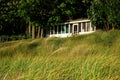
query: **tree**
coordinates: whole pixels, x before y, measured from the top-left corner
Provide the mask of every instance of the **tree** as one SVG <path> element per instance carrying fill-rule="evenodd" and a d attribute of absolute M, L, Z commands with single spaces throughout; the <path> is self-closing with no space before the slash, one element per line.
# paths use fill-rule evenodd
<path fill-rule="evenodd" d="M 28 27 L 28 31 L 30 36 L 32 35 L 33 38 L 36 37 L 36 34 L 39 38 L 40 34 L 42 38 L 44 32 L 42 31 L 47 27 L 49 27 L 51 23 L 60 23 L 71 19 L 82 18 L 86 18 L 87 16 L 86 14 L 87 10 L 88 6 L 89 7 L 88 2 L 87 4 L 85 3 L 87 0 L 80 1 L 80 0 L 47 0 L 3 0 L 5 1 L 1 0 L 0 1 L 1 4 L 0 5 L 0 23 L 0 28 L 2 32 L 0 33 L 7 33 L 4 31 L 8 31 L 7 35 L 8 34 L 18 34 L 23 33 L 27 25 Z M 20 30 L 23 29 L 24 27 L 24 30 Z M 8 29 L 9 27 L 9 31 Z M 37 32 L 37 34 L 35 33 Z M 36 29 L 36 32 L 35 31 Z"/>
<path fill-rule="evenodd" d="M 21 33 L 24 33 L 25 31 L 24 27 L 23 29 L 24 24 L 25 24 L 23 20 L 18 16 L 17 15 L 18 5 L 19 7 L 20 1 L 18 0 L 0 0 L 0 20 L 1 32 L 0 30 L 1 33 L 0 34 L 3 35 L 17 35 Z"/>
<path fill-rule="evenodd" d="M 120 16 L 120 10 L 119 12 L 120 6 L 120 1 L 118 0 L 108 0 L 110 1 L 106 0 L 93 0 L 92 4 L 88 12 L 88 15 L 89 17 L 93 22 L 96 26 L 101 26 L 99 25 L 105 26 L 103 28 L 107 31 L 112 28 L 111 27 L 111 25 L 113 29 L 116 25 L 116 28 L 119 24 L 120 20 L 118 19 Z"/>
<path fill-rule="evenodd" d="M 116 28 L 115 27 L 119 28 L 120 24 L 120 18 L 119 20 L 120 16 L 120 10 L 119 12 L 120 8 L 120 0 L 116 0 L 112 1 L 114 0 L 109 0 L 108 6 L 109 10 L 108 8 L 108 14 L 107 12 L 108 16 L 109 22 L 112 26 L 112 29 Z"/>
<path fill-rule="evenodd" d="M 89 6 L 87 2 L 87 5 L 84 1 L 80 0 L 82 1 L 78 0 L 56 0 L 52 2 L 53 4 L 52 3 L 52 8 L 50 12 L 51 12 L 50 16 L 51 15 L 49 18 L 49 22 L 59 22 L 57 23 L 62 22 L 72 19 L 81 18 L 87 18 L 87 9 Z"/>
<path fill-rule="evenodd" d="M 50 2 L 52 1 L 48 0 L 21 0 L 21 6 L 20 6 L 18 11 L 18 15 L 26 21 L 26 23 L 28 23 L 32 25 L 32 30 L 33 28 L 32 33 L 33 31 L 32 35 L 34 39 L 35 34 L 34 27 L 36 26 L 41 28 L 41 38 L 43 35 L 43 29 L 46 24 L 47 24 L 49 15 L 49 11 L 51 10 L 50 7 Z M 40 32 L 39 28 L 38 27 L 38 37 Z"/>

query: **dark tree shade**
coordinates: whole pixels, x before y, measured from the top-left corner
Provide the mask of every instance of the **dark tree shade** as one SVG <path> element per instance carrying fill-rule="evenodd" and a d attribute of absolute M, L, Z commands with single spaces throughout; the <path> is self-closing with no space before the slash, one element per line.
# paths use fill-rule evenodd
<path fill-rule="evenodd" d="M 96 26 L 103 26 L 104 29 L 107 30 L 111 29 L 112 27 L 112 29 L 117 28 L 118 28 L 118 27 L 120 24 L 120 18 L 119 20 L 120 16 L 120 10 L 119 12 L 120 8 L 120 1 L 118 0 L 93 0 L 92 4 L 88 12 L 88 15 L 89 17 L 93 22 Z"/>

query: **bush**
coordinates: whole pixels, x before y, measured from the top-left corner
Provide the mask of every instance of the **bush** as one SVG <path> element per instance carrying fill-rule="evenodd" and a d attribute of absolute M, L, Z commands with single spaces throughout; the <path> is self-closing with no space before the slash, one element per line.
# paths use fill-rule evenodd
<path fill-rule="evenodd" d="M 27 39 L 31 37 L 23 35 L 13 35 L 11 36 L 3 35 L 1 36 L 0 37 L 0 42 L 12 41 L 17 40 Z"/>

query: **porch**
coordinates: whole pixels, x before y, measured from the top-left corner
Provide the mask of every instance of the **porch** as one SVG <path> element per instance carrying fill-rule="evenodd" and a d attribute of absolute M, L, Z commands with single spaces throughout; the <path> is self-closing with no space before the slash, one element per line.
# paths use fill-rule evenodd
<path fill-rule="evenodd" d="M 91 24 L 93 23 L 89 20 L 74 20 L 76 21 L 72 21 L 68 22 L 55 25 L 50 27 L 47 31 L 47 36 L 50 37 L 68 37 L 73 35 L 77 35 L 88 34 L 94 32 L 96 29 L 96 27 Z"/>

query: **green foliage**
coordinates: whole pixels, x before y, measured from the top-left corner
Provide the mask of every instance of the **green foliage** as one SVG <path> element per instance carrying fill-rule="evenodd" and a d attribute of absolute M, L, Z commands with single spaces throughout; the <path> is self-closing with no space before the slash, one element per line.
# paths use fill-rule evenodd
<path fill-rule="evenodd" d="M 18 0 L 5 0 L 3 1 L 4 0 L 0 1 L 0 27 L 1 27 L 0 31 L 0 35 L 12 35 L 16 34 L 17 35 L 23 33 L 24 34 L 25 33 L 24 30 L 26 28 L 23 28 L 23 24 L 24 26 L 25 24 L 24 20 L 19 17 L 17 13 L 19 5 L 20 5 L 20 1 Z"/>
<path fill-rule="evenodd" d="M 1 0 L 0 3 L 1 3 L 0 6 L 0 35 L 14 35 L 25 34 L 26 26 L 28 26 L 29 21 L 31 24 L 32 25 L 36 26 L 45 27 L 49 25 L 51 23 L 58 23 L 66 21 L 70 19 L 82 18 L 86 18 L 87 16 L 87 10 L 89 7 L 90 6 L 88 2 L 84 1 L 74 0 L 64 0 L 66 1 L 56 0 L 53 1 L 49 0 L 17 0 L 4 0 L 6 1 Z M 19 30 L 20 29 L 22 30 Z M 20 33 L 17 33 L 18 32 Z"/>
<path fill-rule="evenodd" d="M 26 31 L 26 27 L 28 27 L 28 23 L 31 23 L 31 25 L 38 26 L 43 28 L 47 27 L 52 23 L 60 23 L 68 20 L 80 18 L 87 18 L 87 13 L 88 13 L 88 17 L 92 20 L 95 25 L 101 28 L 102 25 L 106 30 L 108 30 L 115 27 L 115 28 L 119 28 L 120 22 L 119 18 L 120 16 L 120 10 L 119 12 L 120 6 L 120 1 L 118 0 L 80 0 L 64 0 L 66 1 L 56 0 L 53 1 L 49 0 L 11 0 L 4 0 L 6 1 L 0 0 L 0 21 L 0 35 L 15 35 L 26 34 L 25 31 Z M 88 9 L 88 12 L 87 11 Z"/>
<path fill-rule="evenodd" d="M 1 35 L 3 36 L 0 36 L 0 42 L 15 41 L 16 40 L 29 39 L 30 37 L 31 36 L 18 35 L 17 36 L 15 35 L 9 36 L 5 35 Z"/>
<path fill-rule="evenodd" d="M 120 22 L 118 18 L 120 17 L 119 14 L 120 16 L 120 12 L 118 10 L 120 7 L 120 1 L 118 0 L 113 0 L 115 1 L 111 0 L 107 1 L 109 0 L 96 0 L 98 1 L 94 0 L 93 0 L 92 4 L 88 12 L 88 15 L 91 20 L 92 20 L 95 25 L 99 26 L 104 25 L 105 29 L 107 30 L 111 29 L 110 28 L 111 25 L 114 29 L 114 27 L 118 27 L 119 23 Z"/>
<path fill-rule="evenodd" d="M 50 22 L 57 22 L 55 23 L 59 22 L 57 23 L 61 22 L 71 19 L 82 18 L 82 17 L 86 18 L 87 16 L 86 17 L 87 13 L 86 12 L 89 5 L 88 6 L 84 5 L 87 4 L 82 2 L 83 1 L 73 0 L 66 0 L 64 1 L 58 0 L 51 2 L 52 3 L 50 13 L 48 18 L 48 22 L 52 23 Z M 53 4 L 54 2 L 54 6 Z M 84 10 L 83 8 L 84 6 Z M 75 6 L 76 5 L 78 6 Z"/>

